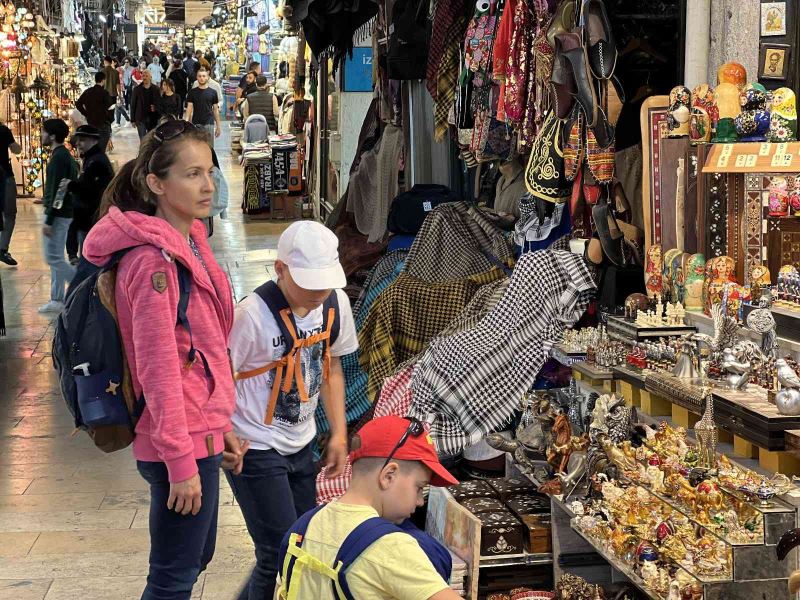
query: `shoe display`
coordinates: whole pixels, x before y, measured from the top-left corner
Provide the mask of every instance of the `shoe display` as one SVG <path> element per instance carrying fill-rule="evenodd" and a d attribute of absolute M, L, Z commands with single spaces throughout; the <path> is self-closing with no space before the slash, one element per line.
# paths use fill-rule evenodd
<path fill-rule="evenodd" d="M 569 61 L 572 71 L 576 88 L 576 99 L 583 109 L 588 127 L 595 127 L 599 119 L 599 110 L 597 93 L 588 64 L 588 60 L 584 51 L 580 33 L 569 32 L 557 35 L 556 53 L 560 53 Z"/>
<path fill-rule="evenodd" d="M 556 116 L 560 119 L 565 119 L 570 116 L 574 105 L 575 96 L 577 92 L 574 76 L 570 62 L 563 53 L 558 39 L 556 39 L 556 47 L 554 58 L 553 68 L 551 76 L 552 98 Z"/>
<path fill-rule="evenodd" d="M 10 266 L 17 266 L 18 262 L 12 257 L 8 251 L 0 251 L 0 261 Z"/>
<path fill-rule="evenodd" d="M 613 75 L 618 55 L 611 26 L 604 4 L 602 0 L 583 0 L 580 20 L 583 34 L 585 52 L 592 74 L 599 79 L 608 79 Z"/>
<path fill-rule="evenodd" d="M 64 309 L 64 303 L 57 301 L 52 300 L 38 308 L 38 313 L 60 312 Z"/>

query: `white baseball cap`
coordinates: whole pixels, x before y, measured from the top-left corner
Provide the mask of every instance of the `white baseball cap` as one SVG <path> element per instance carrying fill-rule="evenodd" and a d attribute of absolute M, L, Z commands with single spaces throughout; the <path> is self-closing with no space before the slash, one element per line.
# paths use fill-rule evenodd
<path fill-rule="evenodd" d="M 343 289 L 347 284 L 346 276 L 339 260 L 338 249 L 338 239 L 332 231 L 320 223 L 307 220 L 292 223 L 281 235 L 278 242 L 277 260 L 281 261 L 287 265 L 292 278 L 300 288 L 310 290 Z"/>

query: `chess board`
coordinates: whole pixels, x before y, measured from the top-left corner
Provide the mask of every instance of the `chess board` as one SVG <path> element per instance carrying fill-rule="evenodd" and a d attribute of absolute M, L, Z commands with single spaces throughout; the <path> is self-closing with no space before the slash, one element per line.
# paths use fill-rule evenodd
<path fill-rule="evenodd" d="M 767 221 L 766 245 L 767 263 L 773 283 L 777 281 L 778 272 L 783 265 L 793 264 L 800 267 L 800 218 L 789 217 L 783 218 L 777 218 L 769 217 Z"/>

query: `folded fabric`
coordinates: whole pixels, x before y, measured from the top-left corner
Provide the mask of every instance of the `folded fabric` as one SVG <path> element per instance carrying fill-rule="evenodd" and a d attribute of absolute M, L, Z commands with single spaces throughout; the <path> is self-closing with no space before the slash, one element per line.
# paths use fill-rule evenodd
<path fill-rule="evenodd" d="M 433 341 L 418 363 L 411 383 L 413 398 L 410 415 L 431 423 L 431 433 L 440 454 L 452 455 L 461 452 L 465 446 L 475 444 L 487 433 L 498 430 L 508 423 L 522 396 L 533 384 L 553 345 L 561 336 L 565 328 L 577 321 L 585 310 L 596 287 L 583 258 L 563 251 L 538 251 L 523 255 L 515 268 L 509 284 L 500 302 L 474 327 Z"/>

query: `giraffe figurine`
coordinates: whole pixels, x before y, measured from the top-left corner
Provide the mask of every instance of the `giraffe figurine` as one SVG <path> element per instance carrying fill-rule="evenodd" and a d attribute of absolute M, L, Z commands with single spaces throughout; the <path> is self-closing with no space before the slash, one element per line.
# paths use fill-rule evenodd
<path fill-rule="evenodd" d="M 698 452 L 700 456 L 699 466 L 711 469 L 716 467 L 716 451 L 718 440 L 718 431 L 714 419 L 714 412 L 713 397 L 711 390 L 708 386 L 704 386 L 702 391 L 706 401 L 705 411 L 702 417 L 695 425 L 695 433 L 698 443 Z"/>

